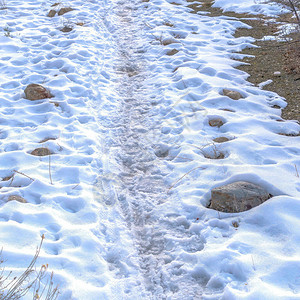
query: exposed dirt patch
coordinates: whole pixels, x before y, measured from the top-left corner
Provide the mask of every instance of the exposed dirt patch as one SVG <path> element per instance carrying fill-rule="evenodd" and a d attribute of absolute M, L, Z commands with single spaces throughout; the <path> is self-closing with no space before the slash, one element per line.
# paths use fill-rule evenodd
<path fill-rule="evenodd" d="M 273 91 L 287 100 L 288 105 L 282 112 L 282 117 L 285 119 L 292 119 L 300 121 L 300 50 L 299 52 L 300 43 L 291 43 L 279 41 L 277 39 L 273 40 L 259 40 L 254 43 L 260 48 L 248 48 L 243 50 L 242 53 L 253 56 L 254 57 L 245 57 L 242 61 L 248 64 L 238 68 L 250 74 L 249 81 L 256 85 L 270 79 L 274 82 L 265 86 L 265 89 Z M 252 26 L 252 29 L 241 29 L 237 31 L 237 35 L 249 35 L 255 37 L 254 34 L 259 36 L 256 38 L 262 39 L 263 36 L 270 35 L 278 31 L 276 25 L 271 23 L 264 23 L 267 21 L 261 20 L 254 20 L 249 24 L 247 20 L 243 22 L 247 23 Z M 288 36 L 294 40 L 294 36 Z"/>
<path fill-rule="evenodd" d="M 252 27 L 251 29 L 241 28 L 236 31 L 235 37 L 250 36 L 257 40 L 254 44 L 259 47 L 255 48 L 246 48 L 241 53 L 249 56 L 241 60 L 248 65 L 243 65 L 237 68 L 244 71 L 250 75 L 248 79 L 250 83 L 257 85 L 270 79 L 274 82 L 265 86 L 265 89 L 273 91 L 286 99 L 288 106 L 282 112 L 283 119 L 291 119 L 300 121 L 300 41 L 299 36 L 290 35 L 286 38 L 292 39 L 291 43 L 281 41 L 277 38 L 272 40 L 267 40 L 263 38 L 266 36 L 276 36 L 279 24 L 289 23 L 292 22 L 292 14 L 286 14 L 279 17 L 275 22 L 266 17 L 261 15 L 239 14 L 232 12 L 222 12 L 221 9 L 212 7 L 212 0 L 206 0 L 200 1 L 186 0 L 191 3 L 188 7 L 192 9 L 191 13 L 207 12 L 209 16 L 225 16 L 240 20 Z"/>

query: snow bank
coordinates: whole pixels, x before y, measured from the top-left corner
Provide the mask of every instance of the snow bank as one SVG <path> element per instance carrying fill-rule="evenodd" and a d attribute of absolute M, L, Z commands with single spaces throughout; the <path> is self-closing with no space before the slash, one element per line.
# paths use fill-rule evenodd
<path fill-rule="evenodd" d="M 255 15 L 256 14 L 262 14 L 272 16 L 277 15 L 281 13 L 288 11 L 279 5 L 280 4 L 274 3 L 266 3 L 266 1 L 260 0 L 245 0 L 241 1 L 237 0 L 214 0 L 213 8 L 214 7 L 218 7 L 224 10 L 225 11 L 234 11 L 238 13 L 250 13 Z"/>
<path fill-rule="evenodd" d="M 156 89 L 152 96 L 160 106 L 156 110 L 164 121 L 161 130 L 165 144 L 169 146 L 169 156 L 165 166 L 172 172 L 170 176 L 172 196 L 165 210 L 169 210 L 169 217 L 165 213 L 165 218 L 172 224 L 173 228 L 178 228 L 178 220 L 184 226 L 188 242 L 184 245 L 184 239 L 176 239 L 177 247 L 170 250 L 183 276 L 172 275 L 172 283 L 188 287 L 190 294 L 186 299 L 195 299 L 201 295 L 202 299 L 299 299 L 299 233 L 298 226 L 300 190 L 299 174 L 300 136 L 286 136 L 299 134 L 300 126 L 294 121 L 281 120 L 280 109 L 274 107 L 275 102 L 283 109 L 286 105 L 285 100 L 272 92 L 266 91 L 252 85 L 246 80 L 248 75 L 236 69 L 238 63 L 234 58 L 240 57 L 235 53 L 251 44 L 251 38 L 233 38 L 235 29 L 246 25 L 234 19 L 218 17 L 212 18 L 207 15 L 196 16 L 186 13 L 184 6 L 171 4 L 159 0 L 161 11 L 153 4 L 145 4 L 149 11 L 149 27 L 154 27 L 149 38 L 154 37 L 175 38 L 176 42 L 165 46 L 157 45 L 158 62 L 151 63 L 151 68 L 157 75 L 150 80 Z M 240 180 L 248 181 L 264 186 L 274 197 L 260 206 L 249 211 L 238 214 L 229 214 L 221 213 L 205 208 L 210 199 L 210 192 L 212 188 Z M 279 13 L 278 9 L 267 5 L 257 5 L 252 1 L 218 1 L 214 4 L 228 10 L 256 13 Z M 224 96 L 222 91 L 225 87 L 241 93 L 244 98 L 236 101 Z M 219 128 L 209 126 L 209 120 L 220 117 L 225 124 Z M 205 157 L 205 153 L 224 153 L 225 159 L 209 159 Z M 215 137 L 227 137 L 230 141 L 219 144 L 212 142 Z M 177 272 L 166 264 L 164 272 Z M 173 55 L 165 56 L 173 49 L 180 51 Z M 192 248 L 197 238 L 199 249 Z M 180 296 L 170 293 L 169 298 Z M 175 215 L 174 207 L 178 208 Z"/>
<path fill-rule="evenodd" d="M 1 186 L 0 201 L 0 239 L 6 271 L 14 270 L 14 274 L 18 274 L 27 267 L 33 256 L 43 233 L 45 238 L 37 267 L 49 263 L 49 271 L 54 271 L 54 281 L 59 287 L 61 293 L 59 299 L 112 299 L 115 289 L 109 269 L 114 264 L 118 265 L 118 255 L 129 259 L 130 254 L 126 252 L 124 244 L 130 244 L 126 237 L 126 230 L 122 230 L 122 225 L 116 223 L 119 217 L 117 212 L 112 212 L 113 217 L 106 213 L 102 205 L 103 193 L 95 184 L 103 171 L 102 143 L 104 139 L 97 124 L 98 110 L 102 103 L 101 86 L 109 85 L 109 75 L 105 73 L 104 66 L 113 54 L 108 28 L 104 24 L 103 17 L 109 6 L 95 1 L 76 1 L 71 4 L 75 10 L 63 16 L 46 17 L 51 8 L 49 1 L 8 1 L 8 10 L 1 10 L 0 65 L 1 82 L 0 98 L 1 102 L 0 115 L 1 130 L 0 137 Z M 50 90 L 54 97 L 50 99 L 31 101 L 25 99 L 24 90 L 29 83 L 41 84 Z M 52 153 L 50 162 L 49 156 L 34 156 L 29 153 L 39 147 L 47 147 Z M 5 203 L 10 195 L 19 195 L 26 199 L 27 204 L 22 204 L 15 201 Z M 115 248 L 109 243 L 110 233 L 105 233 L 105 226 L 114 232 L 113 236 Z M 66 24 L 74 29 L 70 32 L 64 33 L 60 31 Z M 118 238 L 118 231 L 124 232 Z M 58 10 L 62 5 L 53 8 Z"/>

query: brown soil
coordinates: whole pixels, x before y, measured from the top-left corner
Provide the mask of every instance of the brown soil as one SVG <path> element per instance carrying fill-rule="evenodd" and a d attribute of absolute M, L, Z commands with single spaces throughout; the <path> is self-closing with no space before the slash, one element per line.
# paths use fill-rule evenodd
<path fill-rule="evenodd" d="M 236 19 L 236 17 L 253 28 L 249 29 L 241 28 L 235 32 L 235 37 L 250 36 L 258 40 L 254 44 L 259 48 L 246 48 L 241 53 L 249 56 L 241 60 L 248 65 L 241 65 L 238 69 L 242 70 L 250 75 L 248 81 L 256 85 L 270 79 L 274 81 L 270 84 L 265 86 L 265 89 L 275 92 L 286 99 L 288 106 L 282 112 L 283 119 L 291 119 L 300 121 L 300 47 L 299 36 L 289 35 L 287 38 L 293 39 L 291 43 L 279 41 L 279 39 L 269 40 L 261 40 L 266 36 L 275 36 L 278 31 L 278 24 L 290 23 L 293 22 L 292 15 L 287 14 L 279 17 L 276 23 L 261 15 L 238 14 L 233 12 L 222 12 L 221 9 L 212 7 L 212 0 L 203 0 L 196 3 L 194 0 L 186 0 L 193 3 L 187 6 L 192 9 L 191 13 L 204 12 L 208 12 L 210 16 L 219 16 L 223 15 Z M 275 76 L 273 72 L 280 72 L 281 76 Z"/>
<path fill-rule="evenodd" d="M 297 70 L 300 66 L 300 55 L 297 55 L 296 43 L 281 42 L 277 40 L 263 41 L 256 41 L 255 44 L 260 48 L 249 48 L 242 51 L 243 54 L 251 55 L 255 57 L 245 57 L 242 61 L 248 64 L 238 68 L 250 74 L 249 81 L 256 85 L 264 81 L 271 79 L 273 82 L 265 87 L 265 89 L 273 91 L 286 99 L 288 105 L 282 112 L 283 119 L 291 119 L 300 121 L 300 72 Z M 275 24 L 270 24 L 266 25 L 264 20 L 259 19 L 251 22 L 252 29 L 241 29 L 237 31 L 237 35 L 243 35 L 247 34 L 254 37 L 254 35 L 260 35 L 260 39 L 267 35 L 270 35 L 276 31 L 278 31 Z M 274 72 L 280 72 L 281 76 L 275 76 Z M 246 21 L 243 22 L 247 23 L 251 25 Z"/>

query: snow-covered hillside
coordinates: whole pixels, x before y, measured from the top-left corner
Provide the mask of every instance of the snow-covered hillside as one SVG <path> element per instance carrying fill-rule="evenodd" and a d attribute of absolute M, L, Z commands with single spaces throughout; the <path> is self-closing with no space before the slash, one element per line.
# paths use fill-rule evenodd
<path fill-rule="evenodd" d="M 299 299 L 300 295 L 300 174 L 300 125 L 295 121 L 283 120 L 280 115 L 287 102 L 278 95 L 250 84 L 245 73 L 236 69 L 240 50 L 250 46 L 254 39 L 250 37 L 234 38 L 236 28 L 248 26 L 237 19 L 223 16 L 213 17 L 206 13 L 192 14 L 186 0 L 107 0 L 65 1 L 57 5 L 54 1 L 35 0 L 7 1 L 7 9 L 0 10 L 0 115 L 0 201 L 0 239 L 5 270 L 18 275 L 28 266 L 44 233 L 45 239 L 36 267 L 47 264 L 60 291 L 59 299 L 101 300 L 106 299 L 247 299 L 255 300 Z M 243 213 L 223 213 L 207 208 L 212 188 L 242 179 L 263 186 L 273 197 L 261 205 Z M 246 12 L 273 14 L 279 12 L 280 8 L 250 0 L 231 1 L 215 0 L 215 6 Z M 52 98 L 32 101 L 25 99 L 24 89 L 31 83 L 41 84 L 51 92 Z M 224 95 L 224 89 L 236 90 L 243 98 L 234 100 Z M 48 148 L 52 155 L 36 156 L 33 151 L 40 148 Z M 75 9 L 62 15 L 56 14 L 63 6 Z M 228 138 L 224 143 L 213 142 L 218 137 Z M 211 120 L 220 120 L 219 126 L 211 126 Z M 50 10 L 55 10 L 55 17 L 47 16 Z M 26 202 L 12 201 L 18 196 Z M 29 292 L 23 299 L 33 299 Z"/>

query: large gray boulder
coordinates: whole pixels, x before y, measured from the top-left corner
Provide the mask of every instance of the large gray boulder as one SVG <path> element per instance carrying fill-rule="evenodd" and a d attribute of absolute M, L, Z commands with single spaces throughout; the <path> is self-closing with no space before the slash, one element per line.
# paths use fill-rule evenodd
<path fill-rule="evenodd" d="M 261 204 L 270 198 L 270 194 L 262 187 L 255 184 L 243 181 L 239 181 L 223 186 L 212 189 L 211 194 L 211 201 L 210 208 L 214 209 L 218 211 L 230 213 L 236 213 L 245 211 L 257 206 Z"/>

